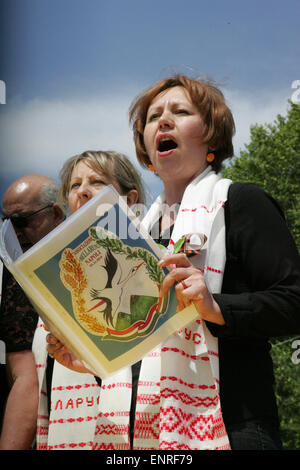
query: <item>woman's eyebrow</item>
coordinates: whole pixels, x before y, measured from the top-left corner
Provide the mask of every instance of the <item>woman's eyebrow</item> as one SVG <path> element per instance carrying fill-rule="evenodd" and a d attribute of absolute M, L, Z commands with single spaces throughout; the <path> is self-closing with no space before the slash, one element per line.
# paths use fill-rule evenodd
<path fill-rule="evenodd" d="M 193 103 L 189 101 L 185 101 L 174 99 L 175 100 L 171 100 L 167 103 L 170 104 L 172 106 L 193 106 Z M 162 104 L 154 104 L 149 106 L 148 111 L 158 110 L 165 106 Z"/>
<path fill-rule="evenodd" d="M 150 105 L 147 112 L 149 113 L 151 111 L 159 109 L 163 106 L 162 105 L 156 104 L 152 105 Z"/>

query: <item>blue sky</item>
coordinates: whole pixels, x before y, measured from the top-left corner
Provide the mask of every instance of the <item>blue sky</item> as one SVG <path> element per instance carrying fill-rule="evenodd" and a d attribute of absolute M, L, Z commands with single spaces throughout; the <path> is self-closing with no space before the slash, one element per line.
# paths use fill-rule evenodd
<path fill-rule="evenodd" d="M 300 49 L 299 30 L 300 0 L 237 1 L 167 0 L 34 0 L 0 0 L 0 79 L 6 83 L 6 104 L 0 104 L 0 198 L 11 181 L 23 174 L 32 172 L 46 174 L 57 179 L 60 168 L 67 158 L 88 149 L 112 149 L 124 152 L 136 163 L 135 154 L 128 122 L 128 108 L 134 97 L 157 80 L 176 72 L 210 77 L 219 82 L 235 116 L 237 131 L 234 143 L 237 156 L 249 137 L 250 124 L 272 122 L 278 113 L 285 114 L 288 100 L 292 94 L 292 82 L 300 79 L 299 57 Z M 143 171 L 143 175 L 155 196 L 162 189 L 158 178 Z"/>

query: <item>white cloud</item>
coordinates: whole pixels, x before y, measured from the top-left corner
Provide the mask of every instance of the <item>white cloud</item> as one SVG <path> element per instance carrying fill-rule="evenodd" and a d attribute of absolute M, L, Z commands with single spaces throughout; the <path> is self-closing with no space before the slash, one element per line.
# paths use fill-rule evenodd
<path fill-rule="evenodd" d="M 128 111 L 132 98 L 138 93 L 135 91 L 127 95 L 101 96 L 63 100 L 48 100 L 36 99 L 26 103 L 18 103 L 7 105 L 5 109 L 2 108 L 0 130 L 1 152 L 1 178 L 8 182 L 23 174 L 34 172 L 57 178 L 60 169 L 67 158 L 87 150 L 115 150 L 125 153 L 136 164 L 135 151 L 130 127 L 128 121 Z M 156 195 L 162 189 L 159 180 L 147 171 L 140 169 L 146 183 Z"/>
<path fill-rule="evenodd" d="M 244 148 L 245 144 L 249 143 L 250 131 L 250 127 L 255 124 L 263 125 L 273 123 L 278 114 L 286 115 L 288 104 L 287 90 L 274 92 L 266 91 L 249 94 L 242 93 L 239 91 L 230 91 L 225 94 L 227 102 L 234 116 L 236 127 L 236 134 L 233 141 L 235 151 L 235 155 L 239 155 L 240 150 Z"/>
<path fill-rule="evenodd" d="M 62 100 L 46 100 L 38 99 L 25 103 L 7 104 L 1 111 L 0 139 L 1 143 L 1 172 L 6 181 L 18 175 L 34 172 L 56 177 L 62 165 L 67 158 L 88 149 L 112 149 L 126 154 L 136 163 L 135 154 L 131 131 L 128 122 L 128 109 L 133 97 L 137 94 L 137 90 L 132 90 L 128 94 L 97 96 L 85 98 L 78 98 Z M 270 123 L 275 119 L 278 113 L 285 114 L 287 106 L 287 99 L 283 93 L 262 93 L 254 95 L 246 95 L 236 91 L 229 91 L 225 94 L 235 118 L 237 131 L 234 141 L 236 155 L 249 139 L 249 133 L 250 125 L 257 123 Z M 148 172 L 142 171 L 147 183 L 155 194 L 162 189 L 159 180 Z"/>
<path fill-rule="evenodd" d="M 8 156 L 6 172 L 14 171 L 15 164 L 23 171 L 36 171 L 53 172 L 54 168 L 59 169 L 64 161 L 69 157 L 88 149 L 115 149 L 134 156 L 134 149 L 127 119 L 128 101 L 122 96 L 109 98 L 97 97 L 82 99 L 73 99 L 62 101 L 47 101 L 38 99 L 22 104 L 11 105 L 3 119 L 1 130 L 1 142 L 2 151 Z"/>

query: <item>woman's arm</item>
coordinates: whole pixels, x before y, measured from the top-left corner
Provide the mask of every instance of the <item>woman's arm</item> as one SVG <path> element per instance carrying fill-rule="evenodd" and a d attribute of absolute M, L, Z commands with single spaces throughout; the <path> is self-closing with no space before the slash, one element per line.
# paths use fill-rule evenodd
<path fill-rule="evenodd" d="M 26 450 L 30 449 L 32 443 L 36 432 L 38 404 L 38 379 L 33 355 L 30 350 L 26 350 L 7 354 L 7 368 L 12 381 L 12 387 L 9 394 L 4 415 L 0 444 L 0 450 Z"/>

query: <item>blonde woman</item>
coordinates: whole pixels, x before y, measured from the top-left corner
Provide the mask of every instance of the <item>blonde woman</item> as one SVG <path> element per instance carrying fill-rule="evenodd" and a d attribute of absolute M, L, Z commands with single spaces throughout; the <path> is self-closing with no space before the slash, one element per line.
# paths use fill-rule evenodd
<path fill-rule="evenodd" d="M 93 440 L 98 412 L 101 381 L 98 380 L 89 373 L 80 374 L 75 372 L 81 364 L 75 357 L 67 354 L 69 368 L 63 366 L 48 355 L 46 348 L 46 335 L 48 335 L 47 341 L 52 341 L 53 337 L 46 332 L 41 321 L 34 337 L 33 347 L 38 371 L 40 387 L 40 394 L 37 435 L 37 449 L 92 449 Z M 139 174 L 127 157 L 122 154 L 111 151 L 87 151 L 69 159 L 64 165 L 61 171 L 61 194 L 63 202 L 67 204 L 70 212 L 73 213 L 88 201 L 106 186 L 112 184 L 121 195 L 127 198 L 128 205 L 132 207 L 136 203 L 140 209 L 145 203 L 145 195 L 142 182 Z"/>

